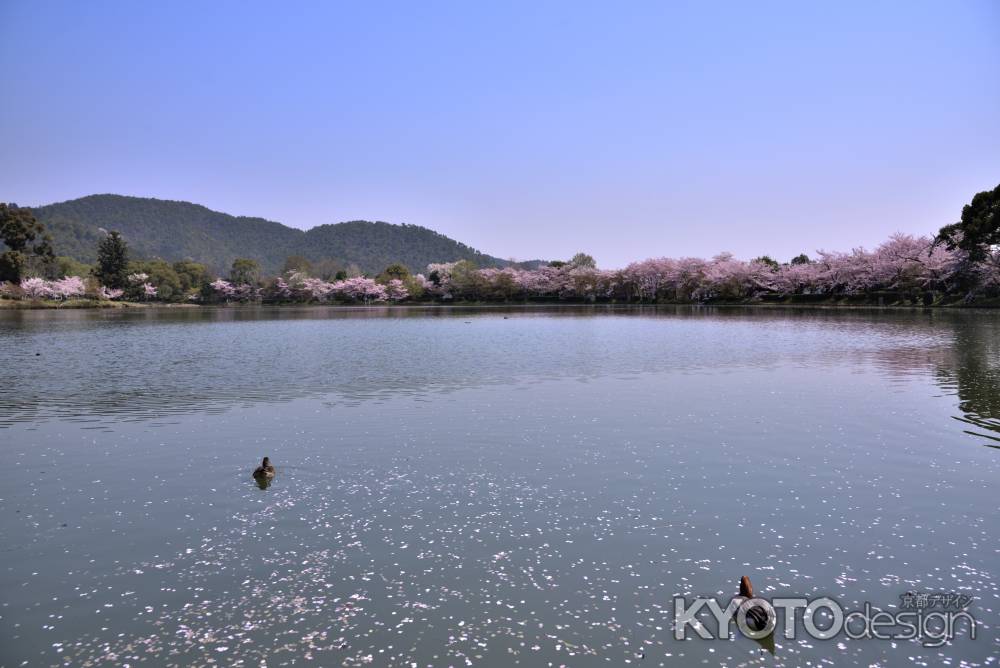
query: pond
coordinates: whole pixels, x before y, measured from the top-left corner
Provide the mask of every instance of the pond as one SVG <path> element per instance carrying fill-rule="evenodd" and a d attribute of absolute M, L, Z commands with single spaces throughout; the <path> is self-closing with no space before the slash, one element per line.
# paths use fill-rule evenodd
<path fill-rule="evenodd" d="M 0 452 L 7 471 L 0 495 L 4 541 L 0 585 L 0 665 L 378 665 L 391 666 L 804 665 L 986 665 L 999 654 L 1000 528 L 996 488 L 1000 464 L 1000 313 L 984 311 L 745 308 L 342 308 L 303 307 L 0 312 Z M 968 595 L 978 631 L 935 647 L 917 640 L 775 637 L 774 655 L 736 632 L 727 640 L 674 637 L 675 596 L 735 596 L 740 576 L 749 575 L 759 595 L 834 599 L 851 611 L 871 606 L 899 613 L 909 591 Z M 266 454 L 278 468 L 271 485 L 257 485 L 249 474 Z"/>

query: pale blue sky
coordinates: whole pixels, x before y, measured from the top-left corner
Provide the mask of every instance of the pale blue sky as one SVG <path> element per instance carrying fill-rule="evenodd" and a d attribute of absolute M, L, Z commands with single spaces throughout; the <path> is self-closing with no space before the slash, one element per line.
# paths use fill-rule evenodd
<path fill-rule="evenodd" d="M 271 2 L 59 2 L 0 0 L 0 143 L 0 200 L 35 205 L 103 192 L 188 200 L 234 214 L 259 215 L 301 228 L 356 218 L 422 224 L 498 256 L 560 258 L 584 249 L 609 268 L 649 256 L 710 255 L 727 249 L 744 258 L 767 252 L 783 260 L 801 251 L 872 246 L 896 230 L 925 233 L 954 220 L 973 193 L 1000 184 L 1000 2 L 651 2 Z"/>

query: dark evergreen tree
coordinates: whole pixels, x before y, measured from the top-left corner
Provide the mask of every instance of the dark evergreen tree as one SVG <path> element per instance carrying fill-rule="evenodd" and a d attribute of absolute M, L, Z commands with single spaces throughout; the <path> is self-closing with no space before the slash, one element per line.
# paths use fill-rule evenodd
<path fill-rule="evenodd" d="M 986 259 L 991 248 L 1000 244 L 1000 184 L 991 191 L 979 192 L 972 198 L 971 202 L 963 207 L 960 221 L 941 228 L 935 239 L 935 244 L 944 244 L 950 250 L 960 249 L 966 251 L 970 262 L 981 262 Z"/>
<path fill-rule="evenodd" d="M 99 242 L 97 256 L 97 265 L 94 271 L 95 276 L 105 287 L 120 289 L 125 289 L 128 284 L 127 278 L 128 274 L 128 245 L 118 232 L 112 230 Z"/>

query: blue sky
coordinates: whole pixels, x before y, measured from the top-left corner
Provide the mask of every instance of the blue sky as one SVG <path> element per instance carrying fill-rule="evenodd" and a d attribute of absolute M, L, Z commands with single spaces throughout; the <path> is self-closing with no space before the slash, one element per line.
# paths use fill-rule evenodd
<path fill-rule="evenodd" d="M 767 253 L 784 260 L 802 251 L 872 246 L 896 230 L 926 234 L 956 218 L 973 193 L 1000 184 L 1000 2 L 625 2 L 287 2 L 60 2 L 0 0 L 0 73 L 5 99 L 0 108 L 0 200 L 35 205 L 103 192 L 188 200 L 234 214 L 258 215 L 302 228 L 356 218 L 422 224 L 502 258 L 564 258 L 583 249 L 608 268 L 650 256 L 712 255 L 725 249 L 745 258 Z"/>

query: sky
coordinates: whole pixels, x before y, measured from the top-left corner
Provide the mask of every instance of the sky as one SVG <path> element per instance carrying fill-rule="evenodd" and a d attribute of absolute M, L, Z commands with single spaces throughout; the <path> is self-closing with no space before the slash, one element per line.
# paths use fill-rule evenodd
<path fill-rule="evenodd" d="M 784 262 L 798 253 L 874 246 L 896 231 L 925 234 L 955 220 L 973 194 L 1000 184 L 1000 1 L 943 2 L 554 2 L 151 2 L 0 0 L 0 146 L 0 201 L 39 205 L 101 192 L 191 201 L 231 214 L 259 216 L 301 228 L 358 218 L 424 225 L 498 257 L 556 259 L 585 250 L 607 269 L 654 256 L 711 256 L 725 250 L 747 259 L 766 253 Z"/>

